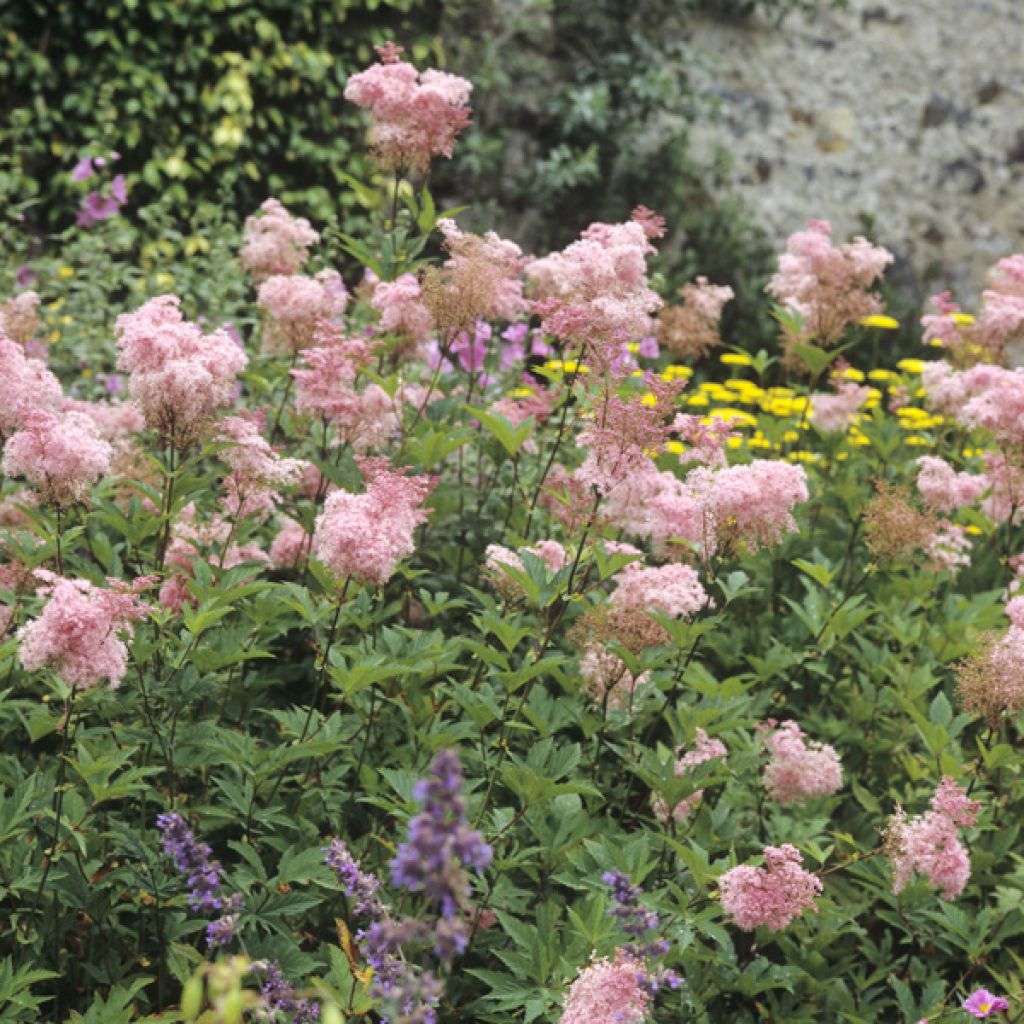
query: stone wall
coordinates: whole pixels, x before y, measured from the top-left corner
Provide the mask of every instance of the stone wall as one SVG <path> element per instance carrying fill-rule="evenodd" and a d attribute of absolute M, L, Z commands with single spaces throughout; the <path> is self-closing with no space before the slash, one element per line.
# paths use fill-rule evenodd
<path fill-rule="evenodd" d="M 837 238 L 863 232 L 894 250 L 917 284 L 928 292 L 950 287 L 963 299 L 972 300 L 983 285 L 984 272 L 997 258 L 1024 249 L 1024 0 L 850 0 L 845 11 L 825 10 L 812 22 L 790 15 L 781 26 L 758 22 L 699 20 L 691 39 L 698 49 L 715 56 L 707 74 L 698 74 L 702 90 L 719 104 L 718 122 L 694 130 L 695 152 L 710 154 L 721 144 L 735 156 L 727 188 L 740 192 L 771 237 L 780 240 L 811 217 L 831 220 Z"/>

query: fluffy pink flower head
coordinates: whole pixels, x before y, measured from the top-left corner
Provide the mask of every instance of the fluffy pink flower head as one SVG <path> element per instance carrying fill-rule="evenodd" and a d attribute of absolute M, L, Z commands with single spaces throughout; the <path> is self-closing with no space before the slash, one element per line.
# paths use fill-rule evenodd
<path fill-rule="evenodd" d="M 345 88 L 345 98 L 370 112 L 372 155 L 377 164 L 387 170 L 425 171 L 434 155 L 451 158 L 456 137 L 470 124 L 469 95 L 472 89 L 471 83 L 457 76 L 434 70 L 418 73 L 415 67 L 401 59 L 403 48 L 390 43 L 376 48 L 380 62 L 350 77 Z"/>
<path fill-rule="evenodd" d="M 0 436 L 10 434 L 22 425 L 22 414 L 33 407 L 55 412 L 59 407 L 63 397 L 62 385 L 40 360 L 28 357 L 22 347 L 0 331 Z"/>
<path fill-rule="evenodd" d="M 20 413 L 22 427 L 7 439 L 3 452 L 3 472 L 10 476 L 23 476 L 35 486 L 44 502 L 60 506 L 65 506 L 86 500 L 94 484 L 109 471 L 113 450 L 110 444 L 100 437 L 93 420 L 83 413 L 71 411 L 56 415 L 42 408 L 30 407 Z"/>
<path fill-rule="evenodd" d="M 789 843 L 777 848 L 769 846 L 764 849 L 764 868 L 740 865 L 723 874 L 719 880 L 720 897 L 723 908 L 739 928 L 748 932 L 762 925 L 771 931 L 781 931 L 807 910 L 816 910 L 813 899 L 823 891 L 820 879 L 801 868 L 802 858 L 798 850 Z"/>
<path fill-rule="evenodd" d="M 770 752 L 770 759 L 764 770 L 763 782 L 771 797 L 782 805 L 802 805 L 807 799 L 834 794 L 842 786 L 841 762 L 833 746 L 816 742 L 805 742 L 805 735 L 796 722 L 787 720 L 765 736 L 765 743 Z M 769 728 L 775 723 L 769 722 Z"/>
<path fill-rule="evenodd" d="M 311 277 L 296 274 L 271 276 L 260 285 L 257 303 L 266 316 L 263 347 L 267 351 L 295 353 L 313 345 L 320 323 L 333 321 L 345 310 L 349 296 L 337 271 L 326 269 Z"/>
<path fill-rule="evenodd" d="M 743 543 L 752 550 L 779 542 L 786 533 L 796 532 L 797 526 L 792 513 L 796 505 L 809 499 L 804 468 L 784 461 L 755 460 L 748 464 L 736 465 L 714 470 L 700 466 L 689 474 L 687 483 L 703 511 L 703 556 L 708 557 L 718 549 L 728 549 Z"/>
<path fill-rule="evenodd" d="M 227 416 L 219 422 L 216 440 L 230 446 L 220 452 L 220 458 L 231 468 L 225 482 L 228 516 L 255 515 L 262 519 L 280 500 L 279 489 L 296 485 L 300 481 L 304 468 L 304 461 L 280 457 L 261 434 L 258 422 L 254 419 L 240 416 Z"/>
<path fill-rule="evenodd" d="M 289 275 L 297 273 L 307 261 L 309 247 L 319 242 L 319 235 L 305 218 L 295 218 L 276 198 L 269 198 L 260 206 L 260 214 L 247 217 L 244 227 L 244 239 L 240 256 L 243 267 L 258 284 L 273 275 Z"/>
<path fill-rule="evenodd" d="M 505 566 L 521 572 L 527 572 L 520 552 L 526 552 L 540 559 L 553 574 L 566 566 L 566 552 L 564 546 L 554 540 L 549 539 L 540 541 L 535 545 L 515 551 L 500 545 L 492 544 L 487 547 L 485 554 L 484 573 L 499 593 L 508 598 L 521 596 L 522 590 L 518 583 L 503 570 Z"/>
<path fill-rule="evenodd" d="M 392 282 L 380 282 L 375 285 L 370 305 L 381 314 L 377 330 L 383 334 L 394 335 L 400 339 L 400 349 L 416 355 L 430 339 L 434 329 L 433 316 L 422 300 L 420 284 L 415 275 L 407 272 Z"/>
<path fill-rule="evenodd" d="M 36 575 L 45 582 L 38 591 L 50 597 L 39 617 L 25 624 L 18 632 L 20 644 L 19 654 L 23 667 L 30 672 L 49 667 L 68 685 L 77 689 L 83 689 L 106 679 L 112 689 L 118 686 L 126 671 L 127 648 L 122 637 L 132 637 L 132 623 L 145 617 L 152 609 L 138 600 L 138 591 L 154 582 L 152 577 L 141 577 L 130 585 L 111 580 L 109 589 L 100 588 L 83 579 L 65 579 L 38 569 Z"/>
<path fill-rule="evenodd" d="M 339 580 L 352 579 L 383 585 L 395 572 L 399 561 L 414 551 L 414 529 L 426 520 L 427 514 L 421 506 L 433 485 L 428 476 L 409 476 L 391 469 L 386 458 L 363 458 L 358 460 L 366 482 L 366 492 L 359 494 L 338 490 L 328 496 L 323 511 L 316 520 L 311 551 Z"/>
<path fill-rule="evenodd" d="M 1009 445 L 1024 445 L 1024 368 L 1009 370 L 993 367 L 984 372 L 984 385 L 975 383 L 980 374 L 969 371 L 964 375 L 965 381 L 973 385 L 973 394 L 959 412 L 957 417 L 967 426 L 985 429 L 992 433 L 998 442 Z"/>
<path fill-rule="evenodd" d="M 867 290 L 884 274 L 885 269 L 894 259 L 885 248 L 872 246 L 864 237 L 858 237 L 851 243 L 834 245 L 831 238 L 831 227 L 827 221 L 810 221 L 806 229 L 795 233 L 788 239 L 785 252 L 779 258 L 777 271 L 765 289 L 784 306 L 799 313 L 805 323 L 800 340 L 815 340 L 826 347 L 835 343 L 846 327 L 866 315 L 881 312 L 881 301 Z"/>
<path fill-rule="evenodd" d="M 300 523 L 288 517 L 283 517 L 283 524 L 272 542 L 269 553 L 271 562 L 278 569 L 294 568 L 309 550 L 311 537 Z"/>
<path fill-rule="evenodd" d="M 182 319 L 177 296 L 163 295 L 150 300 L 133 313 L 119 315 L 115 325 L 118 342 L 118 369 L 129 374 L 129 392 L 141 409 L 147 424 L 180 449 L 188 447 L 206 432 L 210 421 L 217 411 L 234 403 L 237 376 L 247 364 L 246 356 L 225 330 L 218 330 L 205 336 L 198 326 Z"/>
<path fill-rule="evenodd" d="M 969 854 L 957 835 L 957 827 L 975 825 L 980 804 L 968 798 L 965 791 L 948 776 L 944 776 L 931 800 L 931 809 L 919 817 L 909 820 L 898 806 L 887 827 L 885 846 L 893 867 L 894 877 L 893 891 L 898 894 L 909 882 L 914 872 L 923 874 L 932 888 L 941 889 L 943 898 L 953 900 L 963 891 L 970 874 Z"/>
<path fill-rule="evenodd" d="M 849 380 L 843 380 L 838 385 L 834 393 L 816 393 L 811 395 L 812 409 L 809 421 L 820 430 L 827 433 L 844 431 L 854 423 L 858 412 L 870 396 L 871 389 Z"/>
<path fill-rule="evenodd" d="M 943 571 L 956 572 L 959 568 L 970 564 L 971 540 L 965 528 L 948 520 L 942 520 L 926 549 L 928 556 L 927 567 L 933 571 Z"/>
<path fill-rule="evenodd" d="M 917 459 L 919 471 L 916 483 L 919 492 L 926 503 L 938 512 L 949 513 L 957 509 L 973 505 L 989 485 L 984 476 L 978 476 L 963 472 L 958 473 L 946 462 L 940 458 L 932 456 L 923 456 Z"/>
<path fill-rule="evenodd" d="M 652 315 L 661 305 L 661 299 L 648 287 L 646 258 L 653 250 L 643 226 L 635 221 L 622 224 L 594 223 L 584 231 L 579 241 L 570 244 L 566 249 L 530 263 L 525 270 L 536 292 L 532 310 L 542 318 L 541 328 L 548 334 L 574 345 L 588 345 L 587 358 L 600 370 L 607 369 L 619 356 L 618 345 L 652 334 Z"/>
<path fill-rule="evenodd" d="M 694 748 L 677 758 L 674 767 L 674 777 L 679 778 L 685 776 L 692 768 L 713 759 L 727 756 L 728 750 L 720 740 L 709 737 L 703 729 L 697 727 Z M 652 801 L 652 809 L 658 820 L 667 823 L 670 819 L 680 823 L 696 809 L 703 797 L 705 791 L 699 790 L 677 803 L 670 811 L 664 798 L 656 795 Z"/>
<path fill-rule="evenodd" d="M 1006 1012 L 1009 1008 L 1009 1003 L 1005 998 L 996 995 L 983 988 L 979 988 L 964 1000 L 962 1008 L 976 1018 L 981 1019 L 989 1017 L 993 1013 Z"/>
<path fill-rule="evenodd" d="M 583 969 L 572 984 L 566 997 L 560 1024 L 641 1024 L 647 1018 L 650 996 L 643 983 L 647 975 L 645 963 L 618 950 L 613 961 L 603 958 L 593 960 L 590 965 Z"/>
<path fill-rule="evenodd" d="M 930 297 L 930 302 L 937 312 L 923 315 L 920 322 L 924 330 L 924 340 L 926 344 L 935 341 L 941 342 L 944 347 L 954 347 L 960 343 L 960 325 L 954 315 L 960 312 L 960 305 L 949 298 L 951 294 L 948 290 Z"/>
<path fill-rule="evenodd" d="M 39 296 L 35 291 L 27 290 L 19 293 L 4 303 L 0 304 L 0 336 L 6 335 L 22 346 L 32 346 L 36 348 L 43 348 L 35 343 L 35 336 L 42 325 L 38 314 Z"/>
<path fill-rule="evenodd" d="M 630 563 L 614 576 L 617 586 L 609 601 L 612 608 L 621 611 L 658 612 L 670 617 L 688 619 L 705 607 L 711 605 L 711 601 L 701 584 L 696 570 L 691 566 L 679 562 L 656 567 L 644 567 L 638 563 Z"/>
<path fill-rule="evenodd" d="M 652 457 L 663 451 L 674 427 L 675 401 L 686 382 L 665 382 L 649 376 L 647 394 L 637 393 L 622 397 L 607 389 L 595 405 L 577 439 L 578 446 L 587 449 L 587 458 L 574 474 L 579 481 L 603 496 L 607 496 L 620 486 L 629 487 L 636 476 L 649 471 Z"/>

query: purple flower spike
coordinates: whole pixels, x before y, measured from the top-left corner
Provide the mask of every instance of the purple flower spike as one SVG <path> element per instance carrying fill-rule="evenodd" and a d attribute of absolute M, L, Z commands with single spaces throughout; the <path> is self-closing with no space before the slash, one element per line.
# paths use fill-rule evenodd
<path fill-rule="evenodd" d="M 457 753 L 442 750 L 435 758 L 427 778 L 418 782 L 414 790 L 414 798 L 423 805 L 423 810 L 409 822 L 407 842 L 401 845 L 391 863 L 392 877 L 395 884 L 413 891 L 423 891 L 427 897 L 440 905 L 443 918 L 452 918 L 468 899 L 469 882 L 462 868 L 485 869 L 491 861 L 493 851 L 477 831 L 468 827 L 461 792 L 464 782 Z"/>
<path fill-rule="evenodd" d="M 220 911 L 224 906 L 221 890 L 221 864 L 210 859 L 211 849 L 206 843 L 197 843 L 184 818 L 175 812 L 158 815 L 156 823 L 162 834 L 162 846 L 165 853 L 173 858 L 179 874 L 186 877 L 190 889 L 189 904 L 194 911 Z"/>

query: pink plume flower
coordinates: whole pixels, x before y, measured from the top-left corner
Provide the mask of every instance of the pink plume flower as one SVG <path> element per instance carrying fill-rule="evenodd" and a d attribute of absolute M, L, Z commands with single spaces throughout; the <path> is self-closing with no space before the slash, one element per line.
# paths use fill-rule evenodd
<path fill-rule="evenodd" d="M 295 567 L 309 550 L 311 536 L 299 523 L 288 517 L 283 517 L 281 528 L 272 542 L 269 553 L 271 562 L 277 569 L 286 569 Z"/>
<path fill-rule="evenodd" d="M 107 679 L 111 690 L 119 685 L 126 671 L 127 648 L 123 638 L 133 636 L 133 622 L 144 618 L 152 609 L 138 600 L 138 592 L 155 581 L 152 577 L 141 577 L 129 585 L 110 579 L 110 589 L 99 588 L 84 579 L 65 579 L 39 569 L 35 575 L 45 582 L 38 590 L 50 598 L 38 617 L 25 624 L 18 632 L 20 661 L 26 670 L 35 671 L 49 667 L 68 685 L 77 689 L 83 689 Z"/>
<path fill-rule="evenodd" d="M 392 282 L 378 282 L 373 291 L 370 305 L 381 314 L 377 329 L 380 333 L 398 336 L 404 342 L 403 349 L 413 354 L 419 353 L 432 336 L 434 325 L 432 314 L 422 300 L 420 284 L 415 275 L 407 272 Z"/>
<path fill-rule="evenodd" d="M 583 969 L 572 984 L 566 997 L 560 1024 L 641 1024 L 647 1018 L 650 996 L 643 983 L 647 976 L 645 963 L 617 949 L 614 960 L 596 959 Z"/>
<path fill-rule="evenodd" d="M 674 767 L 674 777 L 679 778 L 684 776 L 693 768 L 712 759 L 726 757 L 729 752 L 723 742 L 715 738 L 710 738 L 704 730 L 698 726 L 695 737 L 694 748 L 677 758 Z M 655 795 L 652 801 L 652 811 L 659 820 L 666 824 L 670 819 L 681 824 L 698 806 L 704 795 L 704 790 L 698 790 L 677 803 L 670 811 L 663 797 Z M 682 747 L 675 752 L 679 755 Z"/>
<path fill-rule="evenodd" d="M 291 275 L 300 271 L 307 261 L 309 248 L 318 243 L 320 236 L 305 218 L 292 216 L 276 198 L 269 198 L 261 205 L 259 214 L 250 216 L 245 221 L 240 259 L 243 267 L 257 284 L 274 275 Z"/>
<path fill-rule="evenodd" d="M 380 62 L 350 77 L 344 91 L 345 98 L 371 113 L 371 140 L 374 160 L 385 170 L 409 169 L 415 172 L 424 172 L 433 156 L 451 157 L 456 138 L 470 123 L 469 95 L 472 89 L 471 83 L 460 77 L 436 70 L 417 71 L 412 65 L 401 59 L 402 47 L 389 43 L 383 47 L 376 47 Z"/>
<path fill-rule="evenodd" d="M 831 227 L 828 222 L 811 220 L 805 230 L 797 232 L 787 240 L 786 251 L 779 257 L 778 268 L 766 289 L 782 305 L 800 314 L 804 320 L 803 338 L 815 339 L 825 346 L 834 344 L 848 325 L 855 323 L 864 316 L 881 312 L 883 304 L 868 290 L 883 274 L 894 258 L 885 248 L 873 246 L 861 236 L 852 242 L 835 246 L 831 238 Z"/>
<path fill-rule="evenodd" d="M 37 408 L 53 412 L 60 407 L 63 396 L 63 391 L 60 383 L 41 361 L 28 356 L 20 345 L 0 331 L 0 436 L 10 434 L 23 425 L 23 415 L 28 409 Z"/>
<path fill-rule="evenodd" d="M 771 797 L 782 805 L 802 805 L 807 799 L 834 794 L 842 787 L 841 761 L 833 747 L 817 742 L 805 742 L 805 735 L 795 721 L 785 721 L 764 738 L 770 753 L 770 759 L 764 770 L 763 782 Z"/>
<path fill-rule="evenodd" d="M 765 867 L 741 865 L 731 869 L 720 877 L 719 885 L 722 907 L 738 927 L 748 932 L 762 925 L 771 931 L 781 931 L 807 910 L 816 911 L 813 899 L 822 892 L 822 881 L 801 867 L 802 857 L 798 850 L 789 843 L 780 847 L 765 847 L 764 852 Z"/>
<path fill-rule="evenodd" d="M 164 294 L 150 300 L 133 313 L 119 315 L 115 325 L 118 342 L 118 369 L 129 374 L 129 392 L 141 409 L 147 424 L 180 449 L 187 447 L 203 435 L 216 412 L 234 403 L 237 376 L 247 364 L 246 356 L 225 330 L 218 330 L 205 336 L 198 326 L 182 318 L 178 297 Z"/>
<path fill-rule="evenodd" d="M 81 412 L 71 411 L 55 414 L 38 407 L 30 407 L 20 412 L 21 426 L 7 441 L 3 450 L 3 472 L 10 476 L 23 476 L 33 484 L 44 502 L 64 506 L 86 500 L 94 484 L 109 471 L 113 450 L 110 444 L 101 438 L 92 419 Z"/>
<path fill-rule="evenodd" d="M 274 275 L 264 280 L 259 289 L 257 303 L 266 316 L 263 348 L 267 351 L 294 353 L 313 345 L 320 323 L 334 321 L 346 310 L 348 294 L 340 276 L 335 270 L 325 269 L 311 278 L 301 275 Z"/>
<path fill-rule="evenodd" d="M 630 563 L 614 576 L 617 586 L 608 603 L 613 609 L 624 611 L 656 611 L 670 617 L 688 619 L 712 603 L 700 582 L 697 572 L 691 565 L 672 563 L 657 567 L 643 567 L 637 563 Z"/>
<path fill-rule="evenodd" d="M 943 898 L 952 900 L 962 893 L 970 874 L 969 854 L 957 835 L 957 827 L 975 825 L 980 804 L 968 798 L 965 791 L 948 776 L 943 777 L 931 801 L 931 809 L 919 817 L 908 820 L 898 805 L 886 831 L 886 848 L 893 867 L 894 879 L 893 890 L 897 895 L 908 884 L 915 872 L 923 874 L 932 888 L 941 889 Z"/>
<path fill-rule="evenodd" d="M 434 485 L 427 475 L 409 476 L 390 468 L 387 459 L 362 457 L 358 460 L 366 482 L 366 492 L 359 494 L 338 490 L 328 496 L 323 510 L 316 520 L 313 538 L 313 553 L 339 580 L 352 579 L 383 585 L 396 572 L 398 561 L 415 551 L 414 529 L 426 520 L 427 512 L 420 507 Z"/>
<path fill-rule="evenodd" d="M 643 672 L 634 676 L 622 658 L 601 644 L 594 643 L 586 645 L 580 655 L 580 673 L 583 684 L 581 688 L 597 705 L 612 710 L 623 710 L 629 708 L 637 690 L 650 680 L 650 672 Z"/>
<path fill-rule="evenodd" d="M 988 486 L 988 481 L 982 476 L 973 475 L 965 472 L 958 473 L 943 459 L 933 456 L 921 456 L 917 461 L 919 472 L 916 482 L 918 491 L 929 506 L 939 512 L 949 513 L 957 509 L 972 505 L 977 501 Z"/>

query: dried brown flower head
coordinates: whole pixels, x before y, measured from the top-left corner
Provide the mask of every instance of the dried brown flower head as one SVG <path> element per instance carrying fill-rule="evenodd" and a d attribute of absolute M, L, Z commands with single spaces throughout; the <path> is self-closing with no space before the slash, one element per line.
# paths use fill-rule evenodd
<path fill-rule="evenodd" d="M 866 505 L 863 515 L 867 545 L 878 563 L 906 561 L 917 552 L 928 548 L 938 529 L 938 523 L 935 516 L 913 505 L 909 489 L 902 486 L 894 486 L 878 478 L 874 483 L 876 494 Z"/>

